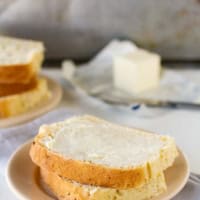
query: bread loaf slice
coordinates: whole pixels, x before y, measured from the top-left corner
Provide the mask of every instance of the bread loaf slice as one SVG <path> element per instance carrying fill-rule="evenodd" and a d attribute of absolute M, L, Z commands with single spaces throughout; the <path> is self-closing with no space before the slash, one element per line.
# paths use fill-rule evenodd
<path fill-rule="evenodd" d="M 25 83 L 19 83 L 5 84 L 1 84 L 0 82 L 0 97 L 4 97 L 10 95 L 18 94 L 32 89 L 36 87 L 37 83 L 37 79 L 35 77 L 31 79 L 30 82 L 23 84 Z"/>
<path fill-rule="evenodd" d="M 49 94 L 47 83 L 45 79 L 41 78 L 42 79 L 38 79 L 38 80 L 35 87 L 34 88 L 27 91 L 19 94 L 11 95 L 4 97 L 0 97 L 0 118 L 4 118 L 18 115 L 27 111 L 32 108 L 38 104 L 42 101 L 47 99 L 50 95 L 50 92 Z"/>
<path fill-rule="evenodd" d="M 39 132 L 31 146 L 30 155 L 34 163 L 40 167 L 57 174 L 63 177 L 83 184 L 92 185 L 115 188 L 132 188 L 146 184 L 149 180 L 155 177 L 168 167 L 172 165 L 175 159 L 178 154 L 174 140 L 170 137 L 153 134 L 142 130 L 120 126 L 92 116 L 85 115 L 85 116 L 74 117 L 61 122 L 42 126 L 39 130 Z"/>
<path fill-rule="evenodd" d="M 116 189 L 94 186 L 92 186 L 80 184 L 76 182 L 65 179 L 55 174 L 44 169 L 40 168 L 40 172 L 43 182 L 47 185 L 51 192 L 53 192 L 59 200 L 146 200 L 159 195 L 165 191 L 166 189 L 166 185 L 164 176 L 163 172 L 162 172 L 152 179 L 147 183 L 144 185 L 140 187 L 133 188 L 127 189 Z"/>
<path fill-rule="evenodd" d="M 39 72 L 44 56 L 44 47 L 42 42 L 29 40 L 12 38 L 3 36 L 0 36 L 0 83 L 26 83 L 30 82 L 30 79 L 34 77 Z"/>

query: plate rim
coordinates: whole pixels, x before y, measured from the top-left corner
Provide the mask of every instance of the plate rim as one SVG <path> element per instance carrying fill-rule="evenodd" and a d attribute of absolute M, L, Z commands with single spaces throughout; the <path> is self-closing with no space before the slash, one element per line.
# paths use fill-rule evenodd
<path fill-rule="evenodd" d="M 12 163 L 16 155 L 21 151 L 27 146 L 30 146 L 33 140 L 34 139 L 31 139 L 29 140 L 18 147 L 11 156 L 7 163 L 6 172 L 6 183 L 7 183 L 9 188 L 14 194 L 14 195 L 20 199 L 24 200 L 28 200 L 28 198 L 16 187 L 12 181 L 11 171 Z M 179 147 L 177 147 L 179 152 L 183 155 L 181 156 L 183 157 L 186 164 L 187 170 L 186 169 L 186 174 L 182 182 L 176 190 L 176 193 L 172 193 L 168 195 L 169 196 L 163 198 L 162 200 L 169 200 L 174 197 L 183 189 L 187 182 L 190 174 L 190 168 L 187 156 L 185 154 Z M 159 195 L 158 197 L 154 197 L 153 200 L 157 198 L 159 198 Z"/>
<path fill-rule="evenodd" d="M 186 185 L 190 175 L 190 167 L 188 159 L 185 153 L 177 146 L 178 152 L 182 154 L 182 158 L 183 157 L 186 164 L 187 168 L 186 174 L 182 182 L 179 186 L 178 188 L 177 186 L 176 194 L 174 194 L 172 193 L 165 198 L 161 199 L 164 200 L 171 200 L 171 198 L 172 198 L 179 194 L 184 187 Z M 174 165 L 170 166 L 173 167 L 173 166 Z"/>
<path fill-rule="evenodd" d="M 24 148 L 25 148 L 26 145 L 31 144 L 32 140 L 31 138 L 30 140 L 29 140 L 18 147 L 11 156 L 7 163 L 6 172 L 6 177 L 5 175 L 6 182 L 8 185 L 9 189 L 13 192 L 15 196 L 23 200 L 27 200 L 27 198 L 20 192 L 19 191 L 16 187 L 14 187 L 11 177 L 11 166 L 13 165 L 11 165 L 14 159 L 18 152 Z"/>

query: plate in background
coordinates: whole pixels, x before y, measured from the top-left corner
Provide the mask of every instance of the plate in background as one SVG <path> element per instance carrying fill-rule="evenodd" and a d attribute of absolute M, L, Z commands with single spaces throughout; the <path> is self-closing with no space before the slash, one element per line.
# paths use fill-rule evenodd
<path fill-rule="evenodd" d="M 29 199 L 36 200 L 40 199 L 45 200 L 53 200 L 52 196 L 48 194 L 48 192 L 43 189 L 40 185 L 38 180 L 36 174 L 38 168 L 31 160 L 29 156 L 29 151 L 31 143 L 30 141 L 23 145 L 14 153 L 9 162 L 7 170 L 7 182 L 10 188 L 19 199 L 27 200 Z M 187 160 L 184 155 L 180 150 L 180 153 L 173 166 L 169 168 L 165 171 L 165 175 L 167 184 L 167 191 L 156 198 L 152 198 L 152 200 L 168 200 L 172 198 L 183 188 L 187 181 L 189 176 L 189 168 Z"/>

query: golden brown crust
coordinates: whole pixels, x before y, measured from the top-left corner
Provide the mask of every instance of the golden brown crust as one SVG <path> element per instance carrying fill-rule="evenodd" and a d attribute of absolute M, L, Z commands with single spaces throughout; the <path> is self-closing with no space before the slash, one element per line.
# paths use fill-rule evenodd
<path fill-rule="evenodd" d="M 130 168 L 125 169 L 119 168 L 112 168 L 87 162 L 84 162 L 76 160 L 64 158 L 57 154 L 51 152 L 46 148 L 35 141 L 32 145 L 30 151 L 30 155 L 34 163 L 41 167 L 46 169 L 68 179 L 76 181 L 80 183 L 85 184 L 99 186 L 114 188 L 123 189 L 131 188 L 145 184 L 150 179 L 160 173 L 161 169 L 158 169 L 160 165 L 157 162 L 157 160 L 152 162 L 151 164 L 147 163 L 145 165 L 134 168 Z"/>
<path fill-rule="evenodd" d="M 31 64 L 25 64 L 23 65 L 18 65 L 8 66 L 4 67 L 0 66 L 0 83 L 8 84 L 21 83 L 25 84 L 29 82 L 30 82 L 31 78 L 35 76 L 36 76 L 35 71 L 33 69 Z"/>
<path fill-rule="evenodd" d="M 0 97 L 0 118 L 5 118 L 18 115 L 25 112 L 39 104 L 40 102 L 45 100 L 49 98 L 50 94 L 49 90 L 48 89 L 47 82 L 45 79 L 41 78 L 42 79 L 38 79 L 37 82 L 36 87 L 27 91 L 23 92 L 19 94 L 11 95 L 4 97 Z"/>
<path fill-rule="evenodd" d="M 40 168 L 40 174 L 42 181 L 41 181 L 44 185 L 45 189 L 49 190 L 50 194 L 52 192 L 56 195 L 58 199 L 63 200 L 70 200 L 68 199 L 75 200 L 109 200 L 114 199 L 123 200 L 121 199 L 128 200 L 126 199 L 131 200 L 135 199 L 140 200 L 149 199 L 153 197 L 157 196 L 166 191 L 166 185 L 164 175 L 163 173 L 159 174 L 158 175 L 158 176 L 153 179 L 152 179 L 146 184 L 140 187 L 128 189 L 121 190 L 117 189 L 106 188 L 100 187 L 92 187 L 87 185 L 83 185 L 73 181 L 68 180 L 58 176 L 54 173 L 48 171 L 42 168 Z"/>
<path fill-rule="evenodd" d="M 39 53 L 35 53 L 30 61 L 26 63 L 22 64 L 8 65 L 4 66 L 0 65 L 0 84 L 16 84 L 14 83 L 26 84 L 30 82 L 33 77 L 36 77 L 39 71 L 44 58 L 43 52 L 37 52 Z"/>
<path fill-rule="evenodd" d="M 34 77 L 30 80 L 31 81 L 25 84 L 21 83 L 14 83 L 10 84 L 0 83 L 0 97 L 11 95 L 13 95 L 19 93 L 24 92 L 28 90 L 33 89 L 35 86 L 36 88 L 37 81 L 35 77 Z"/>
<path fill-rule="evenodd" d="M 67 181 L 63 181 L 63 179 L 48 171 L 44 169 L 40 169 L 40 175 L 42 179 L 42 180 L 54 194 L 60 199 L 65 200 L 63 199 L 70 200 L 88 200 L 89 198 L 89 197 L 88 193 L 83 193 L 82 188 L 74 185 Z"/>
<path fill-rule="evenodd" d="M 6 117 L 10 116 L 9 115 L 9 111 L 7 106 L 7 102 L 5 101 L 0 101 L 0 119 Z"/>

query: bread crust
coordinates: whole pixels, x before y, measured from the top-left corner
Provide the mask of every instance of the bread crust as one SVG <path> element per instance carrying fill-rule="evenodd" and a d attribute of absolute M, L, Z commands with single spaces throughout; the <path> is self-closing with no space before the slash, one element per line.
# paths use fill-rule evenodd
<path fill-rule="evenodd" d="M 131 188 L 143 185 L 149 181 L 152 178 L 158 175 L 162 171 L 171 165 L 178 154 L 176 148 L 170 147 L 162 151 L 160 157 L 150 161 L 141 166 L 133 168 L 113 168 L 105 166 L 77 160 L 70 158 L 63 157 L 53 152 L 49 151 L 46 147 L 39 143 L 39 141 L 43 135 L 37 135 L 32 145 L 30 151 L 30 155 L 33 162 L 37 165 L 49 171 L 57 174 L 61 176 L 70 180 L 73 180 L 82 184 L 114 188 L 120 189 L 124 189 Z M 168 156 L 172 157 L 172 159 L 167 157 Z"/>
<path fill-rule="evenodd" d="M 16 84 L 14 83 L 23 84 L 27 84 L 35 77 L 36 77 L 40 69 L 42 62 L 44 58 L 43 52 L 37 52 L 39 53 L 35 53 L 32 58 L 28 63 L 11 65 L 9 66 L 10 65 L 2 66 L 0 63 L 0 84 Z"/>
<path fill-rule="evenodd" d="M 141 187 L 137 188 L 132 188 L 127 190 L 123 190 L 107 188 L 102 188 L 98 187 L 92 188 L 85 185 L 79 184 L 75 182 L 64 179 L 60 177 L 55 174 L 44 169 L 40 168 L 40 175 L 42 179 L 42 183 L 43 183 L 48 186 L 48 190 L 49 188 L 51 193 L 52 192 L 61 200 L 95 200 L 102 199 L 107 200 L 114 199 L 127 200 L 127 195 L 129 200 L 136 199 L 138 200 L 145 199 L 155 196 L 157 196 L 166 190 L 166 185 L 163 173 L 159 174 L 156 178 L 151 180 L 145 185 Z"/>
<path fill-rule="evenodd" d="M 21 83 L 14 83 L 10 84 L 0 83 L 0 97 L 11 95 L 18 94 L 34 88 L 35 86 L 36 88 L 37 81 L 35 77 L 34 77 L 30 80 L 31 81 L 25 84 Z"/>
<path fill-rule="evenodd" d="M 32 70 L 31 64 L 26 64 L 22 65 L 16 65 L 8 66 L 4 67 L 0 66 L 0 83 L 9 84 L 20 83 L 24 84 L 28 83 L 35 74 L 34 73 Z"/>
<path fill-rule="evenodd" d="M 144 183 L 150 178 L 148 172 L 147 166 L 145 167 L 139 167 L 136 169 L 125 169 L 127 170 L 110 168 L 99 165 L 97 165 L 90 163 L 83 162 L 76 160 L 64 158 L 57 154 L 48 151 L 48 149 L 36 142 L 33 142 L 32 147 L 31 145 L 30 155 L 33 161 L 34 162 L 41 167 L 47 170 L 55 173 L 66 178 L 76 181 L 83 184 L 87 184 L 99 186 L 118 188 L 129 188 L 138 186 Z"/>
<path fill-rule="evenodd" d="M 5 118 L 18 115 L 19 114 L 23 113 L 35 106 L 43 100 L 48 99 L 50 95 L 50 93 L 48 90 L 48 88 L 47 83 L 45 79 L 41 78 L 42 79 L 38 79 L 36 86 L 36 87 L 27 91 L 23 92 L 19 94 L 11 95 L 4 97 L 0 97 L 0 118 Z"/>

